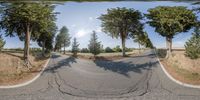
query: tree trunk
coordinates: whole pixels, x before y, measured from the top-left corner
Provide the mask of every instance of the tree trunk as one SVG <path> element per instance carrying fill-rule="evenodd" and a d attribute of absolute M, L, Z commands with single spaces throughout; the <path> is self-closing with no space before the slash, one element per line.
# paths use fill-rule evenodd
<path fill-rule="evenodd" d="M 26 31 L 25 36 L 24 49 L 24 60 L 27 67 L 30 67 L 29 56 L 29 51 L 30 37 L 31 33 L 30 32 L 29 26 L 28 25 Z"/>
<path fill-rule="evenodd" d="M 141 51 L 140 43 L 138 43 L 139 49 L 139 53 L 140 55 Z"/>
<path fill-rule="evenodd" d="M 125 38 L 122 37 L 121 40 L 122 38 L 122 56 L 125 57 L 126 56 L 125 51 Z"/>
<path fill-rule="evenodd" d="M 64 44 L 64 55 L 66 53 L 65 50 L 65 41 Z"/>
<path fill-rule="evenodd" d="M 166 47 L 167 51 L 166 58 L 170 58 L 168 57 L 171 56 L 172 50 L 172 38 L 170 37 L 166 37 L 166 45 L 167 49 Z"/>
<path fill-rule="evenodd" d="M 43 42 L 42 51 L 42 55 L 45 56 L 45 45 L 46 41 Z"/>

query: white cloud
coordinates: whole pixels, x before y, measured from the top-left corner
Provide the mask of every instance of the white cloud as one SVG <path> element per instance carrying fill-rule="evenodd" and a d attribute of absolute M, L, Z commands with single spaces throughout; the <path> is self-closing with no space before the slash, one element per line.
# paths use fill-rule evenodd
<path fill-rule="evenodd" d="M 92 21 L 95 19 L 93 17 L 89 17 L 89 20 Z"/>
<path fill-rule="evenodd" d="M 79 29 L 75 36 L 78 38 L 80 38 L 88 34 L 90 32 L 84 29 L 80 29 L 80 31 Z"/>

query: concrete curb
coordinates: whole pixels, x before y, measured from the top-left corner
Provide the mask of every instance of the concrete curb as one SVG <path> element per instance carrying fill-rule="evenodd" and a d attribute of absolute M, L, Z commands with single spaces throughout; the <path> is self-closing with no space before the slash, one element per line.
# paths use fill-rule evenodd
<path fill-rule="evenodd" d="M 17 88 L 25 86 L 33 82 L 38 79 L 46 68 L 51 58 L 51 55 L 50 57 L 47 61 L 43 67 L 43 69 L 32 79 L 26 82 L 19 84 L 15 85 L 1 86 L 0 85 L 0 89 L 6 89 L 13 88 Z"/>
<path fill-rule="evenodd" d="M 177 80 L 170 75 L 166 70 L 165 68 L 160 61 L 160 60 L 157 55 L 155 50 L 154 48 L 154 53 L 155 53 L 158 61 L 161 67 L 161 68 L 167 76 L 167 77 L 173 81 L 174 82 L 182 86 L 191 88 L 195 88 L 200 89 L 200 85 L 193 85 L 181 82 L 182 81 Z"/>

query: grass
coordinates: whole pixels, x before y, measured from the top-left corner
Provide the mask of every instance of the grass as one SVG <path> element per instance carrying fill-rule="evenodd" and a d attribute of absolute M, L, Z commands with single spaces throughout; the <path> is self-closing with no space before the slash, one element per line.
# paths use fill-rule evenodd
<path fill-rule="evenodd" d="M 161 54 L 165 51 L 161 50 L 156 51 L 160 53 L 157 53 L 162 55 L 162 56 L 159 56 L 161 60 L 161 62 L 164 66 L 165 68 L 172 76 L 173 77 L 178 80 L 185 83 L 197 85 L 200 85 L 200 59 L 194 60 L 191 59 L 185 56 L 185 52 L 184 50 L 180 51 L 176 51 L 175 49 L 172 53 L 172 57 L 171 55 L 168 59 L 163 58 L 163 55 Z"/>
<path fill-rule="evenodd" d="M 18 52 L 13 53 L 9 52 L 3 52 L 5 53 L 0 53 L 0 85 L 13 85 L 21 83 L 31 79 L 39 73 L 43 67 L 47 60 L 47 58 L 44 58 L 38 55 L 39 56 L 36 56 L 30 55 L 30 60 L 32 64 L 33 65 L 31 69 L 28 69 L 24 64 L 23 58 L 23 54 Z"/>

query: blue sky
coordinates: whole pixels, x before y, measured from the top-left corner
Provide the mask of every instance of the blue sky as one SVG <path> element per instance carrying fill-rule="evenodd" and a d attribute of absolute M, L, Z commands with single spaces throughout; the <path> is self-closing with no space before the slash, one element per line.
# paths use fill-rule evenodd
<path fill-rule="evenodd" d="M 101 31 L 101 22 L 98 18 L 101 14 L 105 14 L 107 9 L 110 8 L 122 7 L 133 8 L 143 13 L 147 13 L 148 8 L 153 8 L 157 6 L 187 6 L 190 10 L 194 6 L 190 4 L 192 3 L 176 2 L 167 1 L 147 2 L 125 1 L 123 2 L 84 2 L 80 3 L 74 2 L 66 2 L 66 3 L 62 5 L 58 5 L 55 10 L 56 12 L 60 12 L 61 13 L 57 15 L 57 19 L 56 23 L 59 29 L 63 26 L 66 26 L 69 30 L 70 35 L 73 39 L 75 36 L 80 44 L 80 48 L 87 48 L 87 46 L 89 42 L 90 36 L 93 30 L 97 32 L 99 39 L 104 46 L 104 48 L 108 46 L 113 47 L 117 45 L 121 45 L 121 40 L 119 39 L 114 39 L 110 37 L 106 34 Z M 145 25 L 145 29 L 144 29 L 148 34 L 151 40 L 156 47 L 165 47 L 165 38 L 164 38 L 154 31 L 154 28 L 150 27 L 149 25 Z M 191 36 L 192 30 L 188 32 L 176 35 L 173 40 L 173 47 L 179 48 L 184 46 L 185 41 L 187 41 Z M 16 48 L 21 47 L 22 49 L 24 43 L 20 41 L 17 37 L 5 37 L 3 38 L 7 41 L 6 42 L 5 48 Z M 135 43 L 134 43 L 132 39 L 128 39 L 126 42 L 126 46 L 129 47 L 133 47 L 137 48 L 139 44 Z M 36 43 L 35 42 L 31 42 L 31 47 L 38 47 Z M 72 47 L 68 47 L 69 50 Z"/>

